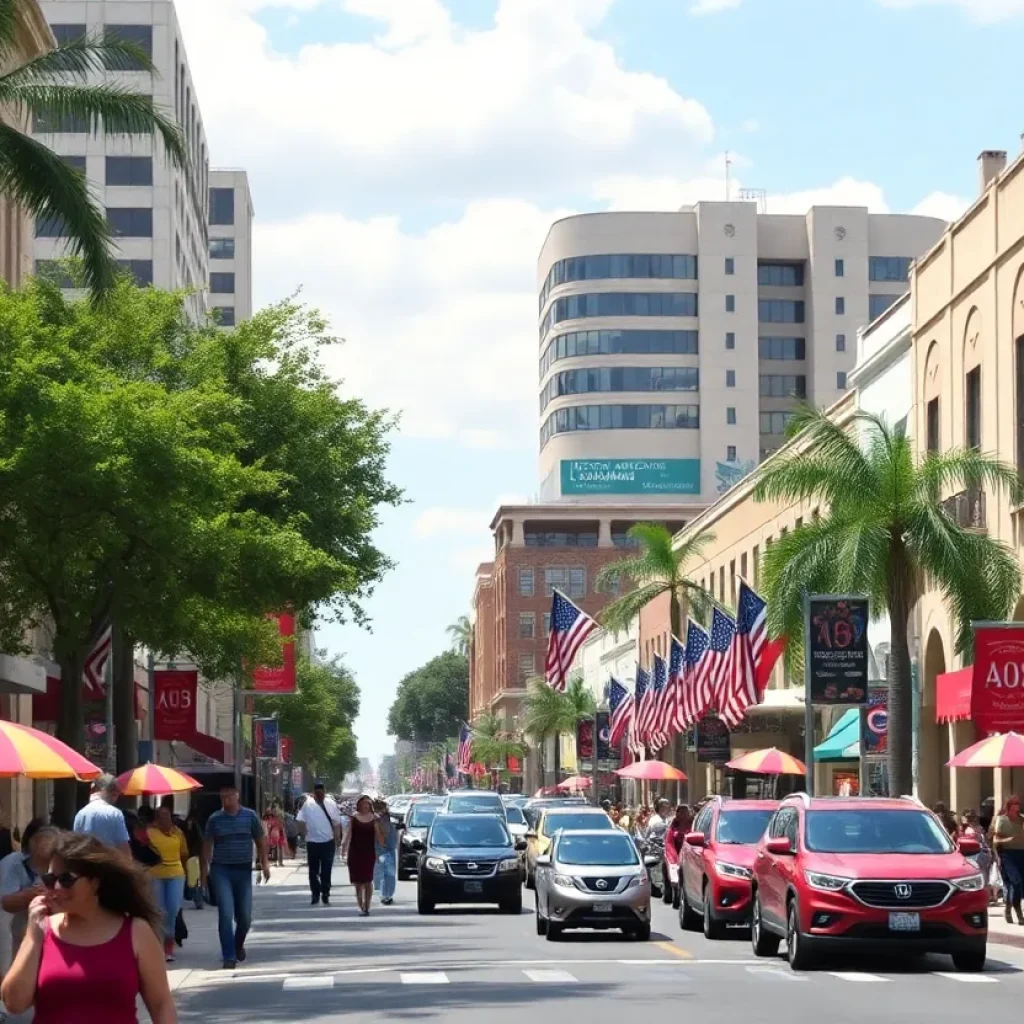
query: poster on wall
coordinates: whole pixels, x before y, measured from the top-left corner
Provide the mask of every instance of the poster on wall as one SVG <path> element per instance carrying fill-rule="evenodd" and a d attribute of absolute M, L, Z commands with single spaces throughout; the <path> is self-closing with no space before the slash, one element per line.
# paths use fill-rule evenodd
<path fill-rule="evenodd" d="M 577 459 L 560 461 L 561 494 L 566 495 L 599 494 L 699 494 L 701 489 L 701 463 L 699 459 Z"/>
<path fill-rule="evenodd" d="M 869 662 L 867 627 L 869 610 L 867 597 L 853 595 L 812 595 L 807 598 L 805 627 L 807 636 L 805 673 L 807 698 L 812 704 L 855 705 L 863 704 L 867 699 Z"/>
<path fill-rule="evenodd" d="M 282 646 L 282 664 L 278 666 L 264 666 L 256 668 L 252 675 L 253 690 L 258 693 L 291 694 L 296 692 L 295 618 L 292 613 L 282 613 L 272 617 L 277 620 Z"/>
<path fill-rule="evenodd" d="M 278 759 L 280 747 L 280 737 L 278 720 L 273 718 L 256 718 L 253 723 L 254 729 L 254 740 L 257 759 Z"/>
<path fill-rule="evenodd" d="M 973 627 L 975 650 L 971 689 L 971 718 L 982 735 L 1024 730 L 1024 623 L 975 623 Z"/>
<path fill-rule="evenodd" d="M 888 686 L 885 684 L 877 686 L 873 685 L 869 688 L 868 701 L 862 717 L 862 740 L 864 755 L 868 757 L 885 755 L 887 751 L 887 732 Z"/>
<path fill-rule="evenodd" d="M 729 760 L 731 753 L 731 737 L 728 728 L 724 722 L 716 716 L 710 715 L 702 717 L 696 726 L 696 745 L 698 762 L 721 763 Z"/>
<path fill-rule="evenodd" d="M 618 752 L 611 750 L 609 742 L 610 736 L 610 714 L 602 711 L 597 713 L 596 719 L 598 736 L 598 770 L 611 770 L 619 766 Z M 594 722 L 582 721 L 577 724 L 576 748 L 579 761 L 579 771 L 585 773 L 593 772 L 593 742 Z"/>
<path fill-rule="evenodd" d="M 196 733 L 196 716 L 198 673 L 194 670 L 158 670 L 153 673 L 155 695 L 154 738 L 159 740 L 190 741 Z"/>

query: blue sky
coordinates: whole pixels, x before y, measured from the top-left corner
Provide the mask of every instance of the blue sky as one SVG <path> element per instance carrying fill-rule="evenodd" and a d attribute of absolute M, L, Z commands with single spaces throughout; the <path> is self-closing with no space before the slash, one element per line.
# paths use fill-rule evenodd
<path fill-rule="evenodd" d="M 327 625 L 317 643 L 344 654 L 363 688 L 359 752 L 375 761 L 392 747 L 385 716 L 400 677 L 446 647 L 445 626 L 468 610 L 475 565 L 491 551 L 488 524 L 499 500 L 528 498 L 536 493 L 536 256 L 551 220 L 571 212 L 602 209 L 664 209 L 725 195 L 724 152 L 732 152 L 734 185 L 767 189 L 770 212 L 804 212 L 812 202 L 867 205 L 878 211 L 916 211 L 951 217 L 963 209 L 976 188 L 975 156 L 984 148 L 1017 150 L 1024 125 L 1012 83 L 1024 39 L 1024 0 L 177 0 L 214 164 L 248 168 L 256 211 L 254 278 L 258 306 L 303 289 L 304 299 L 328 312 L 342 343 L 330 363 L 347 391 L 402 414 L 389 468 L 410 502 L 385 514 L 378 542 L 399 563 L 369 602 L 374 632 Z"/>

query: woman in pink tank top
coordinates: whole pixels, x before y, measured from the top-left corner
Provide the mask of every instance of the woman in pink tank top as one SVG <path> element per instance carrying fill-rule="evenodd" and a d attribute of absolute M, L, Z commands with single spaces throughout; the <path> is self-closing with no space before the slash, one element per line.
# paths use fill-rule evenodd
<path fill-rule="evenodd" d="M 40 877 L 47 892 L 31 901 L 27 932 L 0 990 L 7 1012 L 20 1013 L 34 1006 L 34 1024 L 137 1024 L 136 1002 L 140 993 L 154 1024 L 176 1024 L 177 1017 L 169 987 L 162 945 L 155 931 L 161 916 L 149 894 L 145 876 L 119 852 L 88 835 L 63 833 L 57 844 L 48 872 Z"/>

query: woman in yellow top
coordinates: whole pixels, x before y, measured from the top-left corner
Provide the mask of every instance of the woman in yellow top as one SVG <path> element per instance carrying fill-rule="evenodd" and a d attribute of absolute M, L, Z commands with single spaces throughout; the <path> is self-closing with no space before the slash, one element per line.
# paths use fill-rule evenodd
<path fill-rule="evenodd" d="M 154 895 L 164 914 L 164 945 L 166 961 L 174 961 L 174 940 L 176 919 L 182 902 L 186 876 L 185 866 L 188 858 L 188 848 L 183 832 L 174 825 L 170 807 L 162 806 L 156 812 L 154 824 L 147 829 L 148 843 L 161 858 L 160 862 L 149 869 Z"/>

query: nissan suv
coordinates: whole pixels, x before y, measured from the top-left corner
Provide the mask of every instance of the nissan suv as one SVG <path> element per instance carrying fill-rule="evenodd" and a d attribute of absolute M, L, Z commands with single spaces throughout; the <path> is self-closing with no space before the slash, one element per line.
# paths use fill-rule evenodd
<path fill-rule="evenodd" d="M 946 953 L 959 971 L 982 971 L 986 958 L 988 897 L 985 878 L 966 857 L 978 853 L 977 841 L 965 838 L 955 844 L 935 815 L 914 799 L 844 798 L 812 798 L 800 793 L 783 801 L 758 844 L 753 869 L 751 939 L 756 956 L 773 956 L 785 938 L 788 962 L 795 969 L 808 969 L 822 954 L 852 950 L 890 954 Z"/>

